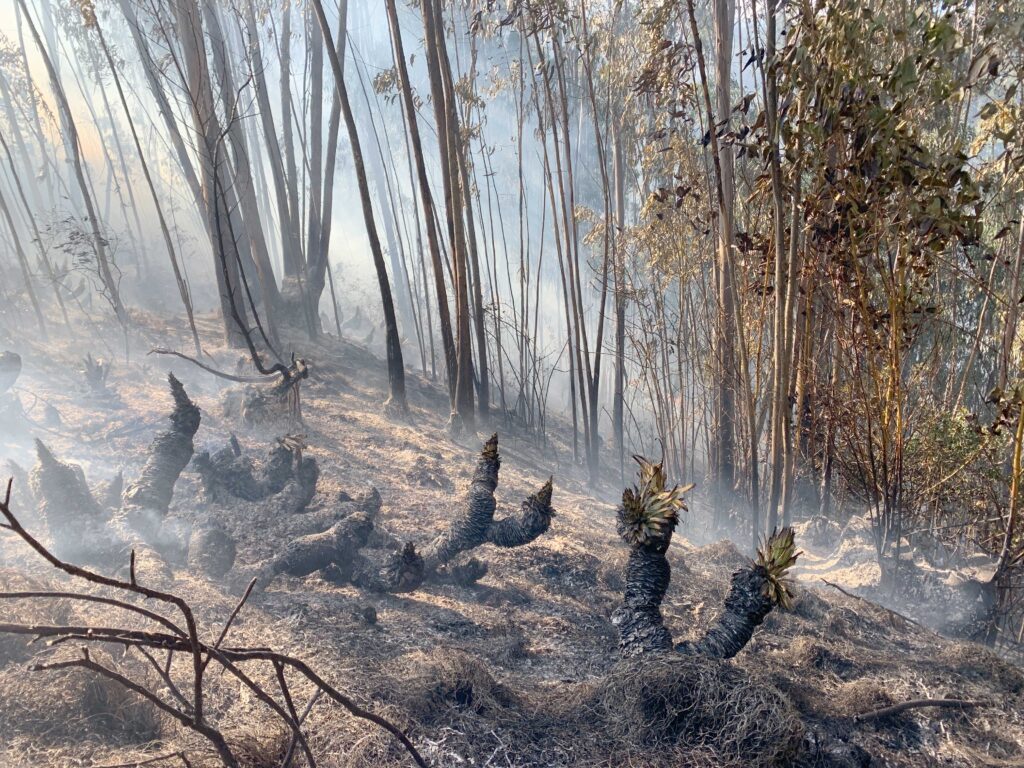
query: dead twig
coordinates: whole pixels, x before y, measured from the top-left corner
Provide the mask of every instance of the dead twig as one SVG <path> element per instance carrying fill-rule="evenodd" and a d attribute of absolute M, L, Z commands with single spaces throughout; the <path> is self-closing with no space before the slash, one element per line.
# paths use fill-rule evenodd
<path fill-rule="evenodd" d="M 30 636 L 36 640 L 46 638 L 51 646 L 77 641 L 84 644 L 79 657 L 32 664 L 30 672 L 81 668 L 108 679 L 131 691 L 207 740 L 215 747 L 225 767 L 238 768 L 239 763 L 216 723 L 206 717 L 203 710 L 205 673 L 211 661 L 243 684 L 293 732 L 289 760 L 299 746 L 311 768 L 317 765 L 302 727 L 314 703 L 324 694 L 347 709 L 353 716 L 375 724 L 395 736 L 420 768 L 428 765 L 405 734 L 391 722 L 358 706 L 354 701 L 320 677 L 301 660 L 263 648 L 227 648 L 221 647 L 256 583 L 252 581 L 223 626 L 213 645 L 201 640 L 192 608 L 182 597 L 143 586 L 136 578 L 133 552 L 129 580 L 109 577 L 63 561 L 25 530 L 10 509 L 12 481 L 8 482 L 4 499 L 0 503 L 0 527 L 13 532 L 54 567 L 73 577 L 100 586 L 146 598 L 177 609 L 182 614 L 184 627 L 156 610 L 146 610 L 121 599 L 67 591 L 60 592 L 30 591 L 0 593 L 0 599 L 65 599 L 103 604 L 132 612 L 158 625 L 161 629 L 82 625 L 0 624 L 0 633 Z M 113 643 L 138 652 L 158 674 L 168 692 L 156 691 L 91 657 L 87 645 Z M 297 712 L 285 674 L 287 668 L 311 681 L 317 692 L 301 716 Z M 277 676 L 278 694 L 284 704 L 250 677 L 240 666 L 253 663 L 271 664 Z M 192 659 L 191 674 L 176 682 L 171 671 L 176 652 Z M 140 762 L 124 764 L 124 768 L 178 758 L 190 766 L 183 753 L 169 753 Z M 168 654 L 162 667 L 153 654 L 156 649 Z"/>
<path fill-rule="evenodd" d="M 858 723 L 889 716 L 913 709 L 931 707 L 966 709 L 981 706 L 988 706 L 985 702 L 969 700 L 951 699 L 918 699 L 904 702 L 863 713 L 853 716 L 853 722 Z"/>
<path fill-rule="evenodd" d="M 847 590 L 841 586 L 822 577 L 821 581 L 827 585 L 836 589 L 845 595 L 879 609 L 887 613 L 893 617 L 916 626 L 921 629 L 928 629 L 923 625 L 917 621 L 900 613 Z"/>

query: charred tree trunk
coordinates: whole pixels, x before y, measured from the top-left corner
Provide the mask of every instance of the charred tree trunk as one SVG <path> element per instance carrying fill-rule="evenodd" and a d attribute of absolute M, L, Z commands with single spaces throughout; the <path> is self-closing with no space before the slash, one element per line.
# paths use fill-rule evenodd
<path fill-rule="evenodd" d="M 456 565 L 453 560 L 463 553 L 487 543 L 502 547 L 516 547 L 528 544 L 547 531 L 555 513 L 551 506 L 552 484 L 550 480 L 524 502 L 520 513 L 495 521 L 495 492 L 500 464 L 496 434 L 485 445 L 471 485 L 467 510 L 454 521 L 450 528 L 425 547 L 422 556 L 410 542 L 402 545 L 390 535 L 374 526 L 374 518 L 380 507 L 379 497 L 371 497 L 328 529 L 294 539 L 273 559 L 261 569 L 258 579 L 263 588 L 278 574 L 302 577 L 318 572 L 333 583 L 354 585 L 366 589 L 389 592 L 412 591 L 426 581 L 467 585 L 479 580 L 486 572 L 486 566 L 474 558 Z M 365 549 L 391 549 L 384 559 L 368 557 Z"/>

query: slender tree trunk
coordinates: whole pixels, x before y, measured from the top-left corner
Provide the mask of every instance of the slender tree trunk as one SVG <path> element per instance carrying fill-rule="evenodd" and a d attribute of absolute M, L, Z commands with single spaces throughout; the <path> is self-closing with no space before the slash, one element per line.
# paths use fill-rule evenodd
<path fill-rule="evenodd" d="M 0 190 L 0 210 L 11 234 L 12 241 L 17 259 L 22 275 L 28 297 L 36 316 L 40 331 L 44 339 L 49 339 L 45 317 L 36 293 L 28 260 L 21 243 L 21 239 L 5 198 Z"/>
<path fill-rule="evenodd" d="M 455 119 L 455 94 L 449 91 L 444 71 L 450 79 L 450 66 L 446 55 L 442 57 L 440 37 L 443 33 L 438 22 L 439 17 L 432 0 L 422 0 L 422 9 L 428 70 L 438 130 L 442 175 L 445 193 L 445 205 L 454 266 L 453 283 L 455 291 L 456 329 L 455 347 L 456 371 L 451 426 L 456 433 L 465 428 L 472 430 L 474 423 L 473 400 L 473 372 L 467 252 L 463 215 L 464 207 L 457 159 L 458 125 Z"/>
<path fill-rule="evenodd" d="M 226 173 L 226 152 L 222 144 L 224 135 L 215 111 L 213 95 L 206 60 L 205 39 L 197 0 L 174 0 L 173 8 L 178 38 L 182 49 L 187 89 L 199 162 L 207 229 L 211 236 L 214 263 L 226 341 L 230 346 L 240 347 L 246 344 L 247 323 L 241 288 L 241 260 L 237 240 L 233 235 L 232 216 L 235 208 L 228 196 L 232 184 Z"/>
<path fill-rule="evenodd" d="M 625 255 L 620 243 L 620 236 L 625 228 L 625 167 L 623 153 L 621 131 L 617 120 L 613 120 L 613 158 L 615 189 L 615 217 L 617 233 L 613 241 L 615 266 L 614 272 L 615 310 L 615 379 L 613 401 L 613 431 L 620 475 L 620 482 L 624 482 L 624 458 L 625 454 L 624 425 L 625 353 L 626 320 L 625 273 Z"/>
<path fill-rule="evenodd" d="M 141 61 L 146 80 L 157 107 L 184 178 L 199 211 L 203 211 L 205 207 L 203 193 L 199 179 L 171 107 L 164 88 L 159 79 L 159 69 L 150 52 L 135 11 L 134 0 L 118 0 L 120 8 L 125 19 Z M 203 224 L 208 224 L 204 217 Z"/>
<path fill-rule="evenodd" d="M 696 53 L 707 119 L 707 129 L 715 172 L 714 180 L 718 211 L 719 247 L 717 266 L 718 319 L 716 325 L 716 395 L 715 402 L 717 434 L 713 446 L 713 463 L 717 492 L 722 503 L 731 492 L 735 481 L 734 453 L 735 431 L 735 359 L 733 318 L 735 312 L 732 295 L 731 254 L 733 219 L 731 154 L 722 152 L 718 138 L 717 122 L 711 100 L 701 39 L 697 25 L 693 0 L 686 0 L 691 32 Z M 717 23 L 723 31 L 718 48 L 731 48 L 731 25 L 723 21 Z M 720 89 L 729 87 L 723 82 L 717 95 L 721 107 L 723 96 Z M 718 117 L 722 120 L 728 119 L 729 109 L 727 105 L 725 114 Z M 726 3 L 722 10 L 727 16 L 731 3 Z M 727 91 L 723 98 L 728 106 L 729 96 Z M 731 54 L 725 57 L 727 71 Z M 727 197 L 726 182 L 728 173 L 729 191 Z M 729 157 L 727 167 L 722 157 Z"/>
<path fill-rule="evenodd" d="M 259 288 L 263 304 L 264 329 L 272 340 L 276 338 L 276 321 L 280 298 L 261 222 L 246 140 L 242 123 L 243 115 L 238 114 L 238 107 L 235 101 L 236 88 L 220 20 L 217 9 L 210 3 L 203 3 L 204 17 L 208 26 L 213 63 L 216 68 L 227 124 L 227 138 L 232 149 L 234 173 L 232 191 L 238 197 L 243 232 L 247 240 L 258 278 Z"/>
<path fill-rule="evenodd" d="M 380 290 L 385 322 L 390 394 L 386 407 L 402 413 L 408 412 L 405 387 L 404 365 L 394 305 L 385 263 L 376 227 L 360 142 L 344 79 L 344 74 L 324 12 L 321 0 L 311 0 L 325 42 L 329 60 L 335 77 L 347 131 L 349 136 L 364 219 Z"/>
<path fill-rule="evenodd" d="M 773 205 L 773 237 L 775 260 L 774 288 L 775 312 L 773 339 L 773 383 L 771 417 L 771 469 L 768 514 L 768 529 L 773 529 L 778 524 L 780 508 L 783 498 L 783 479 L 788 427 L 789 357 L 786 353 L 788 270 L 788 256 L 785 237 L 785 209 L 781 162 L 778 148 L 779 134 L 778 75 L 773 67 L 766 74 L 766 121 L 769 135 L 770 171 Z M 766 62 L 773 62 L 776 50 L 777 0 L 768 0 L 766 43 Z"/>
<path fill-rule="evenodd" d="M 40 263 L 43 267 L 50 282 L 67 330 L 71 333 L 72 329 L 64 300 L 61 293 L 61 286 L 48 255 L 43 245 L 42 236 L 38 228 L 34 212 L 24 190 L 20 175 L 9 147 L 1 130 L 0 133 L 0 144 L 5 154 L 13 183 L 32 231 L 33 239 L 36 244 Z"/>
<path fill-rule="evenodd" d="M 1001 389 L 1005 389 L 1007 385 L 1018 321 L 1021 272 L 1024 261 L 1024 210 L 1019 215 L 1020 221 L 1017 247 L 1011 274 L 1010 289 L 1006 301 L 1007 307 L 1006 320 L 1004 326 L 999 361 L 997 371 L 997 386 Z"/>
<path fill-rule="evenodd" d="M 296 163 L 293 138 L 291 98 L 291 3 L 285 3 L 283 7 L 280 46 L 280 73 L 279 86 L 281 103 L 282 143 L 284 149 L 285 171 L 285 183 L 291 216 L 295 232 L 295 240 L 298 244 L 302 218 L 298 192 Z M 301 244 L 298 250 L 289 254 L 285 261 L 285 275 L 298 278 L 302 271 Z"/>
<path fill-rule="evenodd" d="M 254 6 L 256 0 L 248 0 L 245 5 L 245 26 L 254 88 L 273 184 L 281 237 L 282 260 L 285 274 L 292 275 L 297 271 L 294 262 L 301 248 L 298 238 L 299 229 L 295 224 L 289 202 L 286 176 L 280 142 L 278 138 L 265 76 L 265 68 Z"/>
<path fill-rule="evenodd" d="M 434 285 L 438 308 L 438 318 L 442 344 L 445 356 L 448 385 L 452 403 L 454 403 L 457 368 L 457 358 L 449 311 L 447 291 L 441 254 L 436 226 L 433 199 L 429 183 L 412 92 L 397 13 L 396 0 L 385 0 L 405 118 L 409 133 L 415 162 L 420 198 L 424 213 L 424 222 L 434 277 Z"/>

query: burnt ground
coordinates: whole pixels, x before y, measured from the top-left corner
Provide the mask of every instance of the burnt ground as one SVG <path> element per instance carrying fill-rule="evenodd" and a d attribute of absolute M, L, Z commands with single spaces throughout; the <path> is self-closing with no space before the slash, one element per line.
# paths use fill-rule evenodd
<path fill-rule="evenodd" d="M 1024 671 L 979 646 L 949 640 L 898 615 L 820 584 L 820 569 L 799 583 L 792 611 L 774 611 L 736 659 L 725 664 L 680 660 L 619 665 L 610 615 L 620 598 L 626 549 L 614 533 L 615 478 L 592 494 L 558 424 L 545 448 L 500 426 L 502 466 L 498 491 L 499 511 L 512 509 L 554 474 L 556 515 L 550 532 L 524 548 L 501 550 L 486 546 L 473 553 L 489 564 L 489 573 L 476 586 L 429 585 L 406 595 L 380 595 L 329 583 L 318 576 L 277 579 L 246 605 L 230 634 L 233 645 L 266 646 L 301 657 L 356 700 L 400 723 L 433 766 L 763 765 L 1024 766 Z M 180 567 L 140 563 L 140 577 L 156 579 L 194 603 L 207 633 L 215 635 L 238 599 L 239 583 L 293 536 L 324 525 L 341 500 L 375 486 L 384 501 L 377 523 L 400 539 L 424 543 L 440 532 L 462 503 L 477 452 L 493 425 L 455 441 L 446 433 L 447 395 L 420 375 L 408 376 L 410 419 L 388 419 L 381 410 L 386 388 L 382 363 L 360 347 L 333 341 L 302 350 L 314 368 L 302 391 L 305 435 L 322 471 L 318 492 L 307 512 L 291 516 L 271 501 L 206 504 L 196 474 L 188 469 L 177 484 L 170 517 L 184 529 L 213 519 L 239 541 L 235 574 L 218 584 Z M 87 347 L 80 342 L 58 348 L 20 347 L 25 365 L 17 392 L 27 419 L 11 421 L 3 436 L 2 452 L 28 470 L 34 460 L 31 437 L 42 437 L 58 457 L 81 464 L 90 482 L 138 473 L 146 447 L 170 411 L 164 373 L 173 369 L 203 413 L 196 449 L 218 449 L 233 432 L 246 448 L 261 454 L 287 427 L 246 428 L 222 414 L 228 385 L 180 360 L 139 354 L 113 364 L 107 397 L 86 390 L 78 370 Z M 196 766 L 217 764 L 196 739 L 132 695 L 80 673 L 28 673 L 33 654 L 52 657 L 73 652 L 0 636 L 0 766 L 111 766 L 185 748 Z M 742 553 L 728 541 L 693 547 L 684 527 L 669 550 L 674 580 L 663 608 L 676 640 L 697 634 L 715 618 Z M 247 766 L 277 766 L 289 740 L 261 703 L 226 677 L 210 680 L 211 711 Z M 380 731 L 321 700 L 309 715 L 312 745 L 321 766 L 410 765 Z M 0 583 L 9 588 L 68 588 L 70 584 L 5 534 L 0 537 Z M 118 620 L 111 611 L 56 601 L 46 606 L 0 604 L 0 621 Z M 977 701 L 972 709 L 917 709 L 869 722 L 855 722 L 856 714 L 905 700 L 946 697 Z M 148 345 L 177 346 L 183 341 L 154 323 L 144 330 Z M 219 366 L 233 370 L 238 354 L 212 350 Z M 113 648 L 110 657 L 144 676 L 142 668 Z M 31 528 L 33 510 L 22 502 L 21 513 Z M 311 692 L 297 685 L 296 697 L 305 702 Z M 15 502 L 28 490 L 15 485 Z"/>

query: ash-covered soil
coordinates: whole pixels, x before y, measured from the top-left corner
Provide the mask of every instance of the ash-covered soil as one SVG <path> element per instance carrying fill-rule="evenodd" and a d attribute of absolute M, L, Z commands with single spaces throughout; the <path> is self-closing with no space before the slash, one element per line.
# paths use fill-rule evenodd
<path fill-rule="evenodd" d="M 241 583 L 296 535 L 327 527 L 343 501 L 375 487 L 383 500 L 376 523 L 401 540 L 424 544 L 442 531 L 462 504 L 482 441 L 496 429 L 502 438 L 498 512 L 513 510 L 553 474 L 555 517 L 550 531 L 528 546 L 504 550 L 485 545 L 471 553 L 488 564 L 488 575 L 472 587 L 430 584 L 408 594 L 380 594 L 332 584 L 316 575 L 300 579 L 280 576 L 247 603 L 230 631 L 234 646 L 265 646 L 300 657 L 356 701 L 400 724 L 433 766 L 1024 766 L 1024 671 L 977 645 L 953 642 L 888 610 L 822 585 L 820 566 L 798 583 L 793 610 L 772 612 L 746 648 L 730 663 L 654 657 L 621 664 L 610 615 L 621 599 L 626 548 L 615 535 L 614 500 L 621 491 L 617 468 L 595 492 L 572 460 L 570 433 L 555 423 L 544 447 L 496 422 L 454 441 L 445 429 L 447 395 L 423 376 L 409 374 L 409 420 L 387 418 L 380 407 L 386 392 L 383 363 L 356 346 L 332 341 L 301 347 L 314 372 L 301 389 L 307 452 L 318 460 L 321 473 L 317 494 L 307 510 L 297 515 L 269 501 L 206 503 L 197 474 L 187 469 L 177 483 L 170 516 L 183 530 L 213 521 L 237 538 L 238 556 L 233 575 L 214 582 L 182 566 L 140 562 L 138 572 L 193 603 L 207 635 L 215 636 L 237 602 Z M 180 360 L 137 353 L 113 363 L 106 397 L 86 390 L 78 370 L 86 349 L 81 346 L 19 348 L 25 367 L 16 391 L 26 418 L 7 417 L 1 451 L 27 471 L 34 461 L 32 438 L 42 438 L 59 458 L 81 464 L 90 483 L 139 472 L 149 440 L 162 428 L 170 407 L 164 373 L 173 370 L 203 412 L 196 450 L 220 448 L 233 432 L 246 449 L 261 455 L 286 427 L 246 428 L 222 414 L 229 385 Z M 84 672 L 27 672 L 28 664 L 78 652 L 0 635 L 0 766 L 117 766 L 183 750 L 193 766 L 219 764 L 203 743 L 149 704 Z M 663 610 L 677 641 L 696 635 L 718 615 L 731 573 L 746 559 L 729 541 L 692 547 L 684 524 L 669 553 L 674 576 Z M 210 712 L 247 766 L 279 766 L 291 740 L 261 703 L 229 677 L 209 679 Z M 322 698 L 309 713 L 310 744 L 320 767 L 411 765 L 388 735 Z M 0 586 L 9 591 L 78 588 L 5 533 L 0 536 Z M 0 622 L 124 622 L 113 608 L 56 602 L 2 601 Z M 860 723 L 855 716 L 891 704 L 922 698 L 957 698 L 977 703 L 972 709 L 922 708 Z M 100 652 L 162 690 L 143 663 L 112 646 Z M 32 531 L 34 513 L 16 469 L 15 508 Z M 147 332 L 152 346 L 181 343 L 154 323 Z M 233 370 L 238 354 L 220 350 L 212 354 L 218 366 Z M 296 684 L 294 697 L 304 705 L 313 691 Z"/>

